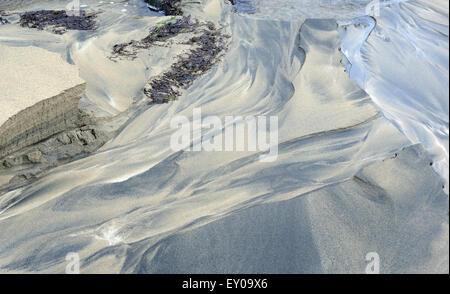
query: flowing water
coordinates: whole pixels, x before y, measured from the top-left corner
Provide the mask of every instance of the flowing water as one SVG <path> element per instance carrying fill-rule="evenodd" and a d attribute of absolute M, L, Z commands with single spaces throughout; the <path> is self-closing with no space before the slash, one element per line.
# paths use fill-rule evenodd
<path fill-rule="evenodd" d="M 448 66 L 441 51 L 427 59 L 426 52 L 413 60 L 403 60 L 397 56 L 388 59 L 406 68 L 415 62 L 428 69 L 429 82 L 421 86 L 435 89 L 414 109 L 403 114 L 415 123 L 439 130 L 441 149 L 430 143 L 435 137 L 425 130 L 412 141 L 402 116 L 389 116 L 388 108 L 381 103 L 385 79 L 395 83 L 397 78 L 403 82 L 407 77 L 384 75 L 393 68 L 375 61 L 372 53 L 355 60 L 349 47 L 353 44 L 361 44 L 367 37 L 362 33 L 353 39 L 330 18 L 339 19 L 342 23 L 364 15 L 369 1 L 327 0 L 237 0 L 236 12 L 222 0 L 201 0 L 202 10 L 195 3 L 187 8 L 194 16 L 220 20 L 232 39 L 228 51 L 219 64 L 197 81 L 177 100 L 167 104 L 150 106 L 128 117 L 120 132 L 97 152 L 87 157 L 56 168 L 43 179 L 0 196 L 0 272 L 64 272 L 67 252 L 77 252 L 81 257 L 83 272 L 343 272 L 356 272 L 374 243 L 389 258 L 401 260 L 385 266 L 388 272 L 412 271 L 416 268 L 448 272 L 448 221 L 442 218 L 448 211 L 448 197 L 442 192 L 440 176 L 420 170 L 428 155 L 420 150 L 408 153 L 403 168 L 390 176 L 407 183 L 399 193 L 387 179 L 382 187 L 353 185 L 354 176 L 364 168 L 376 165 L 415 143 L 423 143 L 427 149 L 435 149 L 436 158 L 448 166 L 448 104 L 443 98 L 448 92 Z M 112 62 L 107 57 L 113 45 L 142 37 L 163 16 L 148 11 L 142 1 L 85 1 L 80 3 L 93 10 L 100 10 L 98 31 L 92 32 L 73 32 L 60 36 L 10 25 L 0 28 L 0 43 L 12 46 L 38 46 L 60 54 L 66 60 L 77 65 L 88 87 L 83 103 L 104 116 L 121 114 L 142 97 L 142 89 L 150 75 L 160 72 L 171 52 L 158 50 L 135 61 Z M 194 108 L 201 108 L 203 116 L 277 116 L 279 120 L 279 154 L 276 162 L 260 163 L 258 152 L 175 152 L 170 148 L 171 118 L 181 114 L 192 120 Z M 414 3 L 392 3 L 404 16 L 391 15 L 388 29 L 408 17 L 413 17 L 420 7 L 427 18 L 419 33 L 430 34 L 428 45 L 448 48 L 448 35 L 441 29 L 448 25 L 448 11 Z M 0 10 L 10 11 L 65 8 L 66 1 L 0 1 Z M 233 243 L 241 233 L 250 236 L 264 225 L 273 236 L 263 234 L 251 240 L 252 247 L 265 246 L 264 258 L 254 259 L 244 241 Z M 283 221 L 282 204 L 300 198 L 307 202 L 294 213 L 296 222 Z M 349 245 L 340 251 L 332 246 L 340 242 L 335 223 L 341 223 Z M 390 38 L 391 45 L 402 47 L 406 43 L 386 30 L 375 35 Z M 209 256 L 215 249 L 223 253 L 199 264 L 202 254 Z M 368 172 L 372 180 L 392 170 L 380 168 L 380 172 Z M 298 239 L 289 239 L 291 227 L 304 233 Z M 362 67 L 375 82 L 364 79 L 355 70 Z M 366 196 L 379 193 L 389 195 L 367 201 Z M 400 101 L 406 101 L 414 89 L 406 89 Z M 406 253 L 401 250 L 407 248 L 426 248 L 427 255 L 414 249 Z M 361 18 L 354 29 L 366 33 Z M 275 249 L 286 258 L 271 260 Z M 422 112 L 425 118 L 415 120 L 410 113 Z M 194 244 L 199 247 L 208 245 L 203 253 L 196 253 Z M 370 43 L 373 53 L 384 47 Z M 419 242 L 413 236 L 421 234 L 429 236 Z M 300 260 L 289 256 L 290 251 L 301 255 Z M 366 243 L 361 236 L 376 239 Z M 343 263 L 334 262 L 333 258 L 345 259 Z M 253 211 L 251 215 L 241 216 L 245 211 Z M 293 245 L 282 243 L 287 238 Z M 426 202 L 421 195 L 429 195 Z M 260 213 L 250 209 L 263 209 Z M 254 222 L 255 227 L 245 225 Z"/>

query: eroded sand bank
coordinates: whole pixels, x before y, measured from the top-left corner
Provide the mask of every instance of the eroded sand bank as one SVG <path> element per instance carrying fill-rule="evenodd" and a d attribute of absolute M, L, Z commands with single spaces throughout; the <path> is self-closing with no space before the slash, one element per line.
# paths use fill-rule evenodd
<path fill-rule="evenodd" d="M 79 76 L 79 70 L 75 65 L 71 65 L 62 59 L 60 55 L 34 46 L 18 47 L 7 46 L 0 44 L 0 67 L 2 70 L 2 77 L 0 80 L 0 102 L 2 106 L 0 109 L 0 126 L 4 124 L 7 120 L 21 111 L 36 104 L 37 103 L 60 94 L 64 91 L 84 83 L 84 82 Z"/>
<path fill-rule="evenodd" d="M 91 133 L 89 138 L 86 126 L 94 123 L 94 118 L 87 113 L 80 109 L 80 101 L 85 93 L 86 84 L 79 76 L 79 68 L 64 61 L 61 55 L 35 46 L 8 46 L 0 45 L 0 64 L 3 74 L 0 84 L 1 91 L 0 98 L 1 107 L 0 112 L 0 188 L 10 188 L 34 178 L 42 171 L 55 165 L 59 159 L 72 157 L 81 153 L 72 143 L 78 141 L 88 149 L 92 151 L 99 147 L 105 139 L 101 131 Z M 68 137 L 73 132 L 72 139 Z M 62 151 L 63 144 L 66 150 Z"/>

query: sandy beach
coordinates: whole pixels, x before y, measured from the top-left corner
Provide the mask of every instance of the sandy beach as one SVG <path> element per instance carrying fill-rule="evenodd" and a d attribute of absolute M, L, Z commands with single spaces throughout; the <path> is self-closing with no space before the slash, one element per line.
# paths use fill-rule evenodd
<path fill-rule="evenodd" d="M 177 1 L 175 16 L 149 10 L 145 1 L 106 2 L 90 0 L 80 1 L 87 13 L 93 13 L 93 28 L 81 23 L 86 19 L 64 17 L 66 27 L 24 24 L 24 11 L 65 9 L 65 1 L 32 1 L 6 1 L 0 5 L 0 16 L 9 22 L 0 25 L 0 68 L 5 75 L 0 81 L 0 131 L 10 117 L 80 84 L 85 85 L 74 107 L 69 107 L 54 119 L 44 107 L 39 123 L 46 127 L 29 127 L 40 139 L 30 143 L 17 134 L 17 147 L 0 159 L 0 273 L 64 273 L 67 269 L 67 253 L 76 253 L 80 260 L 80 273 L 235 274 L 346 274 L 367 273 L 366 255 L 375 252 L 380 258 L 380 273 L 449 273 L 448 124 L 448 3 L 425 0 L 395 1 L 381 7 L 379 16 L 367 15 L 367 1 L 336 1 L 325 4 L 307 0 L 271 1 L 235 1 L 235 6 L 226 0 Z M 252 125 L 259 117 L 276 118 L 276 159 L 266 163 L 259 159 L 268 151 L 255 148 L 266 142 L 250 133 L 262 130 L 262 125 Z M 227 118 L 242 117 L 245 150 L 227 151 Z M 192 123 L 185 149 L 174 150 L 173 139 L 179 121 Z M 204 145 L 223 137 L 214 151 L 205 150 Z M 203 125 L 196 131 L 197 111 L 201 110 Z M 54 125 L 63 126 L 56 132 L 44 132 Z M 237 136 L 231 146 L 239 146 Z"/>
<path fill-rule="evenodd" d="M 0 99 L 2 107 L 0 109 L 0 125 L 2 125 L 7 119 L 21 111 L 41 101 L 59 94 L 63 91 L 85 82 L 79 78 L 79 73 L 76 67 L 65 62 L 59 55 L 37 47 L 12 47 L 0 45 L 0 67 L 5 70 L 4 74 L 0 82 L 1 93 Z"/>

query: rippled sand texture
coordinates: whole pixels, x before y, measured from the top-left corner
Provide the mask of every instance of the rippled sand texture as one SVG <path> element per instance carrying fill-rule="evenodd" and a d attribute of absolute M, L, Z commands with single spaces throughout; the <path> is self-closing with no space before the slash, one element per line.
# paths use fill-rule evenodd
<path fill-rule="evenodd" d="M 97 152 L 88 157 L 57 168 L 44 178 L 0 197 L 0 272 L 19 272 L 62 273 L 66 266 L 65 256 L 69 252 L 79 252 L 82 273 L 365 273 L 367 252 L 377 252 L 381 257 L 381 273 L 448 273 L 448 197 L 442 190 L 442 180 L 432 169 L 428 155 L 420 145 L 415 145 L 385 118 L 369 96 L 347 75 L 339 48 L 341 43 L 337 23 L 332 20 L 288 20 L 234 13 L 229 5 L 219 0 L 201 0 L 201 5 L 191 4 L 184 8 L 198 18 L 220 20 L 232 38 L 229 50 L 221 62 L 184 93 L 177 101 L 148 107 L 131 118 L 117 135 Z M 137 39 L 143 33 L 135 26 L 156 23 L 146 19 L 104 14 L 97 36 L 83 34 L 68 36 L 57 45 L 48 45 L 41 34 L 19 35 L 21 40 L 0 38 L 0 43 L 21 44 L 33 41 L 61 53 L 81 68 L 81 77 L 88 82 L 87 105 L 103 110 L 105 114 L 118 113 L 129 105 L 153 71 L 164 65 L 163 55 L 141 56 L 139 60 L 110 64 L 105 57 L 108 46 L 121 39 Z M 261 163 L 257 152 L 173 152 L 169 143 L 174 130 L 170 128 L 171 117 L 181 114 L 191 119 L 194 107 L 200 107 L 204 116 L 278 115 L 279 119 L 279 157 L 274 163 Z M 116 85 L 122 79 L 123 87 Z"/>

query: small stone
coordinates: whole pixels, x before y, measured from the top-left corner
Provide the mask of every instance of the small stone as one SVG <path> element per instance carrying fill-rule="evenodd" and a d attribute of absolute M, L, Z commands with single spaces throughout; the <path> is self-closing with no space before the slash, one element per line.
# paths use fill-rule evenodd
<path fill-rule="evenodd" d="M 27 156 L 28 160 L 33 163 L 39 163 L 41 162 L 42 154 L 40 151 L 34 151 L 30 153 Z"/>
<path fill-rule="evenodd" d="M 10 168 L 12 167 L 14 162 L 10 159 L 5 159 L 2 163 L 2 165 L 6 168 Z"/>
<path fill-rule="evenodd" d="M 57 139 L 58 141 L 65 145 L 71 144 L 72 142 L 69 136 L 65 133 L 62 134 L 57 137 Z"/>

